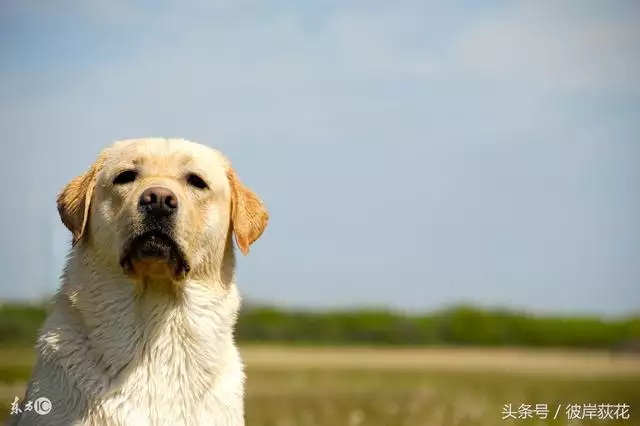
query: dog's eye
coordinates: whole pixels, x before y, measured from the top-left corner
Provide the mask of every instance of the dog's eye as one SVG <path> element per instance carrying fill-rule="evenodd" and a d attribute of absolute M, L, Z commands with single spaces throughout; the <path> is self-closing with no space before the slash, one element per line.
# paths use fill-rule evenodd
<path fill-rule="evenodd" d="M 113 181 L 114 186 L 115 185 L 120 185 L 130 183 L 136 180 L 137 175 L 136 171 L 132 170 L 126 170 L 128 171 L 124 171 L 117 175 Z"/>
<path fill-rule="evenodd" d="M 206 184 L 202 178 L 195 174 L 189 174 L 187 177 L 187 182 L 191 185 L 199 189 L 207 189 L 208 185 Z"/>

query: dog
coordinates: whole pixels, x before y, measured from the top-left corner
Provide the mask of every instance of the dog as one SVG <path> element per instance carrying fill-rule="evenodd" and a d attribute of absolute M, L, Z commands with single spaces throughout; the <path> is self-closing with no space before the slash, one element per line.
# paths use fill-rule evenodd
<path fill-rule="evenodd" d="M 267 227 L 269 216 L 262 200 L 240 181 L 228 159 L 217 150 L 183 139 L 144 138 L 119 141 L 104 149 L 90 169 L 67 184 L 57 198 L 59 216 L 72 235 L 71 247 L 51 309 L 39 333 L 36 345 L 37 360 L 23 401 L 41 401 L 39 410 L 24 410 L 12 423 L 21 426 L 244 426 L 244 367 L 233 336 L 241 298 L 234 280 L 235 246 L 245 255 Z"/>

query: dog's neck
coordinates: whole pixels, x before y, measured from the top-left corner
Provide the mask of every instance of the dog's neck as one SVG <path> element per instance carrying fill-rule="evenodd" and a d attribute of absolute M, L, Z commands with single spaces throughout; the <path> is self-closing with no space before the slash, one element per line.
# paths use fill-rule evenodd
<path fill-rule="evenodd" d="M 204 392 L 215 378 L 228 354 L 224 351 L 233 350 L 233 331 L 240 304 L 240 298 L 234 282 L 216 282 L 187 279 L 169 292 L 165 284 L 146 281 L 143 287 L 132 282 L 119 268 L 93 264 L 100 258 L 86 250 L 72 250 L 62 277 L 62 285 L 54 303 L 59 312 L 53 315 L 65 315 L 65 321 L 74 321 L 73 333 L 82 329 L 84 335 L 61 337 L 59 331 L 44 332 L 40 339 L 39 346 L 45 357 L 61 360 L 71 356 L 70 351 L 79 349 L 57 344 L 57 340 L 84 339 L 88 344 L 86 358 L 88 365 L 101 371 L 95 377 L 108 377 L 110 382 L 86 384 L 96 396 L 116 390 L 129 373 L 143 363 L 158 367 L 157 373 L 178 380 L 192 380 L 198 383 L 187 384 L 193 392 Z M 193 379 L 185 378 L 185 363 L 189 364 L 188 375 Z M 86 373 L 86 369 L 75 369 Z"/>

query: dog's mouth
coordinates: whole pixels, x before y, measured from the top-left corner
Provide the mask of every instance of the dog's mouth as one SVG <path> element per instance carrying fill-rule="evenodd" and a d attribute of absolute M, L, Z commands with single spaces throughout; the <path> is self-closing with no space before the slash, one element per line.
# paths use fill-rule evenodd
<path fill-rule="evenodd" d="M 127 274 L 144 275 L 173 275 L 174 278 L 185 275 L 189 272 L 190 267 L 182 250 L 173 238 L 161 231 L 153 230 L 141 234 L 134 237 L 127 246 L 120 263 Z"/>

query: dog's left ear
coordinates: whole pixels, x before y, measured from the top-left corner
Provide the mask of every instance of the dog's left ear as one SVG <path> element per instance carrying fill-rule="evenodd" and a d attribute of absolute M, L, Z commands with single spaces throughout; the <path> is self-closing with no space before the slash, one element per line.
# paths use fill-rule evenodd
<path fill-rule="evenodd" d="M 76 177 L 68 183 L 57 197 L 57 206 L 60 217 L 63 223 L 72 234 L 72 245 L 75 245 L 83 236 L 87 225 L 90 205 L 96 182 L 96 177 L 101 165 L 100 160 L 93 164 L 87 172 L 81 175 Z"/>
<path fill-rule="evenodd" d="M 231 224 L 237 245 L 240 250 L 244 255 L 248 254 L 250 245 L 254 243 L 263 233 L 269 220 L 269 216 L 265 206 L 255 193 L 245 186 L 238 178 L 233 169 L 229 168 L 227 174 L 231 190 Z"/>

